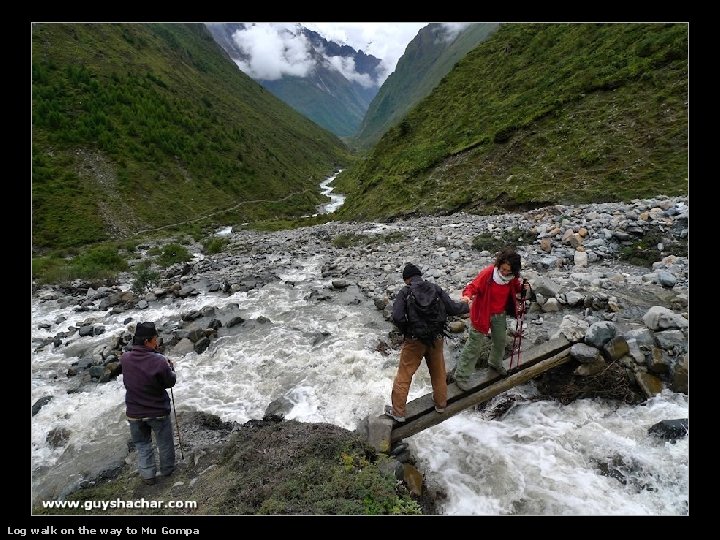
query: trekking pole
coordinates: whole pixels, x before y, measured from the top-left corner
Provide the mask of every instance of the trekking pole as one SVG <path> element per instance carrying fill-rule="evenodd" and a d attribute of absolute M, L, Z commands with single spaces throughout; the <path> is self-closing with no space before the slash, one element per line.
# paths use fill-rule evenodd
<path fill-rule="evenodd" d="M 181 453 L 181 459 L 185 460 L 184 459 L 184 454 L 181 439 L 178 420 L 177 417 L 177 413 L 175 404 L 174 393 L 172 388 L 170 388 L 174 415 L 175 419 L 178 441 Z"/>
<path fill-rule="evenodd" d="M 521 297 L 519 302 L 516 302 L 516 324 L 511 352 L 511 356 L 509 368 L 512 369 L 514 359 L 517 354 L 517 361 L 516 366 L 519 366 L 520 362 L 520 358 L 522 339 L 524 332 L 524 318 L 526 310 L 526 289 L 524 287 L 528 280 L 524 279 L 521 291 Z"/>

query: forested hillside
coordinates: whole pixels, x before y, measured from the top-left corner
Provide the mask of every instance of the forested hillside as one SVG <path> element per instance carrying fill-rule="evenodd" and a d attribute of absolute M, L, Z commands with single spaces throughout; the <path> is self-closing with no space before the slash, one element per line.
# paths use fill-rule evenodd
<path fill-rule="evenodd" d="M 319 201 L 318 182 L 350 158 L 341 141 L 289 107 L 237 69 L 202 24 L 61 24 L 34 24 L 32 32 L 32 175 L 33 245 L 35 249 L 75 246 L 131 235 L 136 232 L 187 220 L 232 207 L 232 212 L 213 216 L 217 222 L 236 222 L 312 212 Z"/>
<path fill-rule="evenodd" d="M 554 204 L 622 200 L 661 194 L 676 195 L 688 192 L 688 28 L 686 24 L 506 24 L 461 60 L 428 97 L 383 136 L 368 157 L 338 177 L 338 187 L 350 195 L 340 213 L 345 218 L 380 218 L 413 213 L 442 213 L 463 210 L 487 213 Z"/>

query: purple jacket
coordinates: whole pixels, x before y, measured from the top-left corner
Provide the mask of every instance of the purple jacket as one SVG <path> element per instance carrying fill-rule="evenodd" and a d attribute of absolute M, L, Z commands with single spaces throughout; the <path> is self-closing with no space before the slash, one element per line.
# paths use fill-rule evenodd
<path fill-rule="evenodd" d="M 147 347 L 140 345 L 133 345 L 132 350 L 124 353 L 120 360 L 126 394 L 125 400 L 127 416 L 134 418 L 156 417 L 168 415 L 171 410 L 169 396 L 165 389 L 174 386 L 176 381 L 176 374 L 170 367 L 166 358 L 162 355 Z"/>

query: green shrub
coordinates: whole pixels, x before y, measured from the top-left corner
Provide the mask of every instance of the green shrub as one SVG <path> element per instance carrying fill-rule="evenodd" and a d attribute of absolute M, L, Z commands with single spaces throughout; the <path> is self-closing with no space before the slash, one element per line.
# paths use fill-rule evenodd
<path fill-rule="evenodd" d="M 128 240 L 118 244 L 118 248 L 126 251 L 129 253 L 134 253 L 136 250 L 139 243 L 137 240 Z"/>
<path fill-rule="evenodd" d="M 398 497 L 395 504 L 393 506 L 390 511 L 390 514 L 395 515 L 422 515 L 422 509 L 416 501 L 409 498 L 402 498 Z"/>
<path fill-rule="evenodd" d="M 159 277 L 159 273 L 151 269 L 151 263 L 148 261 L 142 261 L 136 268 L 133 281 L 132 288 L 133 291 L 139 294 L 144 293 L 157 284 Z"/>
<path fill-rule="evenodd" d="M 208 254 L 216 254 L 222 252 L 229 242 L 228 239 L 219 237 L 214 237 L 203 242 L 203 251 Z"/>
<path fill-rule="evenodd" d="M 127 262 L 119 255 L 116 247 L 111 245 L 101 245 L 92 248 L 84 252 L 71 261 L 71 271 L 72 277 L 87 279 L 106 278 L 115 277 L 119 271 L 123 271 L 127 269 Z"/>
<path fill-rule="evenodd" d="M 166 244 L 157 260 L 158 264 L 163 267 L 167 267 L 180 262 L 185 262 L 192 259 L 192 257 L 188 251 L 184 246 L 174 243 Z"/>

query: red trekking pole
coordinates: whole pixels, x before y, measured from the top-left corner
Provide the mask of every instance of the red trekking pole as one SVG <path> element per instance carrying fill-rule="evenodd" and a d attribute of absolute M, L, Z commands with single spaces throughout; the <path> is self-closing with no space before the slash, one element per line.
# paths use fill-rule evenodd
<path fill-rule="evenodd" d="M 520 358 L 522 339 L 524 332 L 524 321 L 527 308 L 526 303 L 526 292 L 525 285 L 528 281 L 524 278 L 521 293 L 521 299 L 515 303 L 516 312 L 515 316 L 516 320 L 516 326 L 513 335 L 513 340 L 509 369 L 512 369 L 514 360 L 517 354 L 517 359 L 516 366 L 519 366 L 520 362 Z"/>

